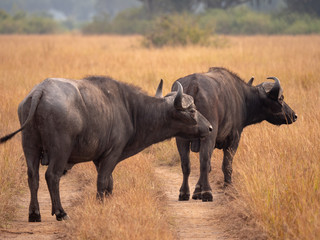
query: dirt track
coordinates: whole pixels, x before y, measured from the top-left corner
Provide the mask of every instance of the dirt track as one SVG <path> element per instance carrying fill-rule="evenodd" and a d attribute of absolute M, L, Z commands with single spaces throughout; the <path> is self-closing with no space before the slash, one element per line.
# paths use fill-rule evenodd
<path fill-rule="evenodd" d="M 9 228 L 5 230 L 0 230 L 0 239 L 18 239 L 16 240 L 42 239 L 46 240 L 51 239 L 64 239 L 66 235 L 62 226 L 65 223 L 56 221 L 55 216 L 51 216 L 51 202 L 44 175 L 46 167 L 42 167 L 40 170 L 40 183 L 38 195 L 42 222 L 28 223 L 29 192 L 28 190 L 19 200 L 19 208 L 15 219 L 10 224 Z M 67 213 L 70 208 L 72 203 L 81 193 L 81 184 L 76 173 L 71 171 L 60 179 L 60 191 L 62 203 Z"/>
<path fill-rule="evenodd" d="M 220 229 L 217 221 L 219 210 L 221 211 L 221 202 L 223 198 L 223 193 L 214 191 L 213 202 L 202 202 L 198 200 L 178 201 L 178 194 L 182 177 L 176 170 L 169 167 L 158 167 L 156 170 L 156 175 L 163 184 L 168 201 L 168 209 L 173 219 L 173 230 L 176 231 L 179 239 L 231 239 L 224 236 L 224 229 Z M 63 225 L 65 223 L 56 221 L 55 217 L 51 215 L 51 203 L 49 194 L 44 177 L 45 168 L 40 169 L 40 185 L 38 194 L 42 221 L 41 223 L 27 223 L 28 215 L 29 191 L 19 199 L 20 205 L 16 218 L 10 224 L 9 228 L 4 230 L 0 230 L 0 239 L 65 239 L 66 235 Z M 81 186 L 83 186 L 76 171 L 70 171 L 66 176 L 61 177 L 60 189 L 62 204 L 67 212 L 72 211 L 72 204 L 77 197 L 81 196 Z M 195 176 L 190 176 L 190 186 L 192 191 L 197 179 Z"/>
<path fill-rule="evenodd" d="M 224 236 L 224 230 L 219 227 L 217 222 L 218 220 L 219 211 L 221 211 L 221 202 L 224 194 L 215 192 L 213 194 L 213 202 L 203 202 L 200 200 L 193 200 L 190 196 L 190 201 L 178 201 L 179 190 L 182 179 L 182 174 L 177 173 L 175 170 L 168 167 L 159 167 L 156 171 L 158 177 L 164 181 L 162 181 L 165 188 L 165 192 L 168 198 L 168 209 L 174 220 L 174 227 L 177 232 L 179 239 L 199 239 L 203 240 L 208 239 L 212 240 L 217 239 L 232 239 Z M 191 194 L 197 181 L 196 177 L 191 175 L 189 181 Z"/>

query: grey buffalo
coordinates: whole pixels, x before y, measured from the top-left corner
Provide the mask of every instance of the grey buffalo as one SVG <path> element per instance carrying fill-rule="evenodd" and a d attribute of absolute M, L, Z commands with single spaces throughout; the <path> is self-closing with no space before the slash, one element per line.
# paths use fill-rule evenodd
<path fill-rule="evenodd" d="M 59 184 L 60 178 L 67 167 L 82 162 L 93 161 L 98 172 L 97 183 L 97 197 L 101 200 L 104 196 L 112 193 L 113 185 L 112 173 L 117 163 L 139 152 L 145 148 L 153 144 L 175 136 L 191 138 L 201 138 L 207 136 L 212 129 L 210 124 L 196 109 L 192 97 L 184 94 L 182 86 L 178 85 L 178 90 L 162 98 L 162 80 L 160 83 L 155 97 L 149 96 L 136 87 L 113 80 L 107 77 L 94 76 L 79 80 L 72 80 L 57 78 L 48 78 L 36 86 L 32 90 L 19 105 L 18 114 L 21 127 L 20 129 L 0 139 L 0 144 L 6 141 L 22 130 L 22 144 L 27 164 L 28 182 L 31 194 L 31 199 L 29 209 L 29 221 L 34 222 L 41 221 L 37 192 L 39 185 L 39 164 L 48 165 L 45 176 L 50 194 L 52 205 L 52 215 L 56 215 L 57 221 L 69 218 L 61 205 L 59 190 Z"/>
<path fill-rule="evenodd" d="M 189 155 L 190 149 L 194 152 L 199 152 L 200 158 L 200 177 L 196 185 L 192 198 L 204 201 L 212 201 L 212 193 L 208 178 L 208 174 L 211 169 L 210 160 L 214 148 L 222 149 L 224 154 L 222 167 L 225 185 L 231 184 L 232 164 L 233 158 L 238 146 L 241 134 L 244 128 L 249 125 L 258 123 L 265 120 L 274 125 L 290 124 L 297 120 L 297 116 L 293 110 L 284 102 L 283 92 L 279 80 L 275 77 L 267 78 L 273 80 L 273 82 L 264 82 L 256 86 L 252 86 L 253 77 L 247 84 L 235 74 L 224 68 L 210 68 L 207 73 L 196 73 L 179 79 L 172 85 L 172 90 L 177 89 L 178 85 L 177 83 L 181 83 L 186 93 L 192 96 L 199 112 L 200 112 L 212 123 L 213 131 L 206 138 L 194 140 L 177 137 L 176 142 L 180 156 L 183 175 L 183 182 L 180 191 L 179 200 L 189 200 L 190 194 L 189 190 L 188 179 L 190 172 L 190 162 Z"/>

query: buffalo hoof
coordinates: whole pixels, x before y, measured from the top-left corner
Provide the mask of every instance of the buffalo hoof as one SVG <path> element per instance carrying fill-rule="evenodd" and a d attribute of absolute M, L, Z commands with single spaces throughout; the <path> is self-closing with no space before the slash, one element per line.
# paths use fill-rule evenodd
<path fill-rule="evenodd" d="M 201 200 L 202 199 L 201 192 L 194 192 L 192 196 L 192 199 L 197 200 Z"/>
<path fill-rule="evenodd" d="M 179 201 L 188 201 L 190 197 L 190 194 L 188 193 L 180 193 L 179 197 Z"/>
<path fill-rule="evenodd" d="M 36 213 L 32 213 L 28 215 L 30 216 L 29 217 L 28 221 L 31 222 L 41 222 L 41 215 Z"/>
<path fill-rule="evenodd" d="M 60 214 L 56 215 L 56 220 L 59 221 L 66 220 L 70 219 L 68 215 L 67 214 L 63 212 L 64 213 L 58 213 Z"/>
<path fill-rule="evenodd" d="M 232 186 L 232 182 L 230 181 L 228 182 L 224 182 L 223 188 L 226 189 Z"/>
<path fill-rule="evenodd" d="M 210 191 L 206 191 L 201 193 L 202 201 L 204 202 L 213 201 L 213 199 L 212 192 Z"/>
<path fill-rule="evenodd" d="M 196 185 L 195 189 L 192 196 L 192 199 L 197 200 L 198 200 L 202 199 L 201 194 L 202 190 L 201 192 L 201 187 L 198 185 Z"/>

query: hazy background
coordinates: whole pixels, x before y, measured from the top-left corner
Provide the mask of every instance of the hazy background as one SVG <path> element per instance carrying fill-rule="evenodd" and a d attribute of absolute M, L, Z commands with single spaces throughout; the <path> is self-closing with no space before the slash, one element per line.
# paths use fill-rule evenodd
<path fill-rule="evenodd" d="M 320 33 L 320 1 L 315 0 L 189 0 L 0 0 L 0 33 L 7 34 L 15 33 L 24 34 L 38 34 L 74 32 L 80 32 L 86 34 L 141 34 L 149 37 L 154 34 L 159 35 L 159 31 L 168 31 L 176 37 L 177 33 L 172 33 L 172 26 L 178 26 L 177 34 L 182 34 L 182 38 L 189 36 L 187 42 L 197 42 L 194 38 L 199 38 L 198 34 L 208 36 L 216 34 L 248 35 L 259 34 L 303 34 Z M 196 35 L 190 37 L 187 32 L 189 28 L 195 28 Z M 161 39 L 157 45 L 165 45 Z M 197 41 L 203 44 L 204 41 Z"/>

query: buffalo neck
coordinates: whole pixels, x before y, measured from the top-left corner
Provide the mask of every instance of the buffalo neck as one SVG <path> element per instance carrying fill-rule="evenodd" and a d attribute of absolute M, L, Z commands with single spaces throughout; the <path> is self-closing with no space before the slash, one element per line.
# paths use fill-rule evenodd
<path fill-rule="evenodd" d="M 244 90 L 245 92 L 245 116 L 243 124 L 243 127 L 254 124 L 258 123 L 264 120 L 264 115 L 262 111 L 262 106 L 261 101 L 259 95 L 259 91 L 257 87 L 250 86 L 246 86 Z"/>
<path fill-rule="evenodd" d="M 168 113 L 169 105 L 164 98 L 157 98 L 144 95 L 140 95 L 136 97 L 134 102 L 130 108 L 131 115 L 131 119 L 133 130 L 132 134 L 124 150 L 121 158 L 123 159 L 131 156 L 139 152 L 145 148 L 155 143 L 165 140 L 174 136 L 174 131 L 170 129 L 170 124 L 167 117 Z"/>

